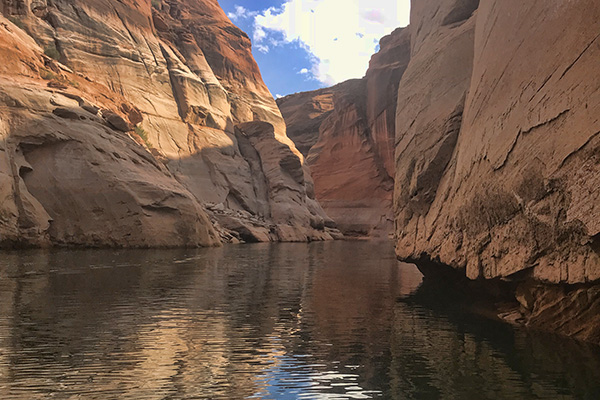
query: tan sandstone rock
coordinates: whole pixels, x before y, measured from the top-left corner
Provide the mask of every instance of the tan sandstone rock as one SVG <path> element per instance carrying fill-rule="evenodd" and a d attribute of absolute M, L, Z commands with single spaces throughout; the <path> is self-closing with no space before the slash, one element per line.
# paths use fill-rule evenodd
<path fill-rule="evenodd" d="M 566 3 L 558 7 L 540 1 L 528 7 L 488 0 L 482 2 L 477 12 L 467 20 L 431 29 L 430 38 L 419 36 L 418 47 L 400 85 L 397 119 L 397 142 L 396 209 L 399 239 L 398 252 L 401 257 L 419 257 L 422 252 L 465 271 L 470 278 L 508 277 L 525 269 L 536 278 L 553 282 L 579 283 L 600 278 L 594 237 L 600 232 L 594 199 L 597 192 L 594 149 L 598 126 L 593 110 L 598 107 L 593 94 L 599 86 L 593 72 L 593 56 L 597 49 L 597 6 L 586 11 L 585 4 Z M 578 35 L 565 34 L 572 25 L 578 26 Z M 546 43 L 554 50 L 550 55 L 540 43 Z M 534 17 L 536 21 L 535 28 L 528 21 Z"/>
<path fill-rule="evenodd" d="M 411 21 L 411 60 L 399 86 L 396 125 L 396 163 L 395 202 L 397 253 L 402 259 L 430 259 L 453 267 L 471 279 L 499 279 L 520 282 L 536 281 L 538 286 L 526 296 L 519 294 L 526 323 L 547 328 L 585 339 L 600 340 L 600 324 L 588 315 L 598 307 L 597 284 L 600 277 L 600 255 L 598 243 L 600 228 L 598 167 L 600 88 L 596 64 L 600 51 L 600 8 L 594 0 L 564 2 L 500 0 L 442 0 L 434 2 L 413 2 Z"/>
<path fill-rule="evenodd" d="M 316 196 L 329 216 L 333 218 L 344 233 L 353 236 L 387 237 L 393 231 L 392 214 L 392 198 L 394 167 L 394 147 L 395 115 L 397 95 L 396 87 L 406 68 L 410 55 L 410 39 L 408 30 L 397 29 L 392 34 L 381 39 L 379 52 L 372 57 L 366 76 L 360 80 L 351 80 L 330 88 L 287 96 L 277 101 L 286 121 L 289 136 L 306 156 L 314 179 Z"/>
<path fill-rule="evenodd" d="M 0 67 L 0 101 L 2 113 L 0 180 L 12 183 L 1 187 L 4 200 L 0 207 L 0 242 L 129 246 L 184 246 L 211 245 L 236 235 L 214 232 L 213 223 L 227 231 L 214 212 L 204 210 L 206 204 L 223 204 L 226 211 L 241 222 L 230 227 L 257 225 L 269 235 L 256 235 L 261 240 L 329 240 L 336 231 L 314 221 L 331 221 L 314 199 L 312 184 L 304 159 L 286 135 L 284 121 L 258 70 L 247 35 L 231 24 L 215 0 L 159 1 L 154 8 L 150 1 L 118 0 L 72 1 L 58 0 L 42 5 L 25 0 L 3 0 L 1 25 L 0 50 L 6 63 Z M 269 126 L 266 147 L 282 154 L 273 154 L 271 162 L 257 162 L 254 156 L 262 145 L 261 139 L 239 143 L 236 126 L 250 121 L 263 121 Z M 284 190 L 268 179 L 290 175 L 290 188 Z"/>

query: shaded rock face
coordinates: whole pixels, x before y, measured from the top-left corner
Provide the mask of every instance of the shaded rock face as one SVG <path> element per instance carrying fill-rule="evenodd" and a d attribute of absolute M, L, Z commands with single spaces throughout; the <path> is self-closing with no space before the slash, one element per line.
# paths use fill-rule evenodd
<path fill-rule="evenodd" d="M 399 29 L 381 39 L 381 50 L 372 57 L 366 76 L 360 80 L 351 80 L 330 88 L 287 96 L 277 101 L 286 122 L 289 136 L 307 158 L 315 184 L 316 196 L 329 216 L 333 218 L 346 235 L 385 237 L 393 231 L 392 212 L 392 197 L 394 170 L 394 142 L 397 87 L 410 58 L 410 34 L 408 30 Z"/>
<path fill-rule="evenodd" d="M 499 0 L 444 0 L 433 2 L 413 2 L 411 17 L 411 60 L 399 85 L 396 121 L 396 173 L 394 203 L 398 256 L 403 259 L 429 259 L 452 267 L 470 279 L 501 279 L 527 283 L 518 290 L 528 292 L 520 310 L 526 323 L 549 328 L 570 335 L 599 341 L 600 323 L 584 316 L 597 310 L 597 283 L 600 278 L 599 232 L 600 228 L 598 165 L 600 120 L 596 116 L 600 107 L 600 82 L 594 61 L 600 54 L 600 9 L 594 1 L 562 2 Z M 572 323 L 559 323 L 575 315 L 579 317 Z"/>
<path fill-rule="evenodd" d="M 0 242 L 7 246 L 51 244 L 142 247 L 211 245 L 225 241 L 298 241 L 330 239 L 338 233 L 315 199 L 312 179 L 303 157 L 287 137 L 284 121 L 252 57 L 249 37 L 229 22 L 216 0 L 164 0 L 156 2 L 127 0 L 61 1 L 3 0 L 0 21 L 0 56 L 7 61 L 0 66 L 0 182 Z"/>

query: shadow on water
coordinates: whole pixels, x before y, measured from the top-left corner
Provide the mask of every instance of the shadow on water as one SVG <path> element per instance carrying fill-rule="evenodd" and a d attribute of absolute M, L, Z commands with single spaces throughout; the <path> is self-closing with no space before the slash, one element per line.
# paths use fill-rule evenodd
<path fill-rule="evenodd" d="M 461 287 L 441 281 L 425 279 L 422 285 L 410 296 L 399 301 L 396 307 L 395 327 L 391 342 L 393 357 L 391 372 L 393 384 L 392 398 L 436 399 L 440 398 L 485 399 L 600 399 L 600 347 L 572 340 L 548 333 L 517 328 L 501 321 L 482 316 L 487 313 L 473 304 L 475 300 L 470 293 L 461 292 Z"/>
<path fill-rule="evenodd" d="M 164 250 L 25 251 L 2 254 L 0 261 L 0 399 L 247 399 L 343 399 L 354 398 L 417 399 L 438 398 L 461 399 L 600 398 L 600 349 L 564 339 L 519 330 L 461 312 L 460 307 L 447 308 L 449 296 L 420 283 L 423 278 L 414 266 L 397 262 L 389 243 L 357 242 L 231 246 L 216 249 Z"/>

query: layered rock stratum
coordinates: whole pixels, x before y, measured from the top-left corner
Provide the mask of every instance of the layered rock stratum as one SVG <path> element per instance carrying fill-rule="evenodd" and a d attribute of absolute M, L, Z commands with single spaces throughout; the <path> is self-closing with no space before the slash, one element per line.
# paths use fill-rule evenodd
<path fill-rule="evenodd" d="M 214 245 L 224 241 L 298 241 L 330 239 L 339 235 L 315 199 L 312 180 L 302 155 L 286 135 L 286 126 L 251 54 L 250 38 L 229 21 L 215 0 L 1 0 L 0 5 L 0 221 L 0 243 L 4 246 L 29 245 L 64 245 L 141 247 Z"/>
<path fill-rule="evenodd" d="M 410 31 L 411 51 L 409 64 L 399 84 L 396 123 L 395 195 L 394 200 L 398 257 L 403 259 L 434 261 L 439 267 L 427 271 L 442 271 L 441 265 L 450 266 L 461 275 L 480 282 L 499 280 L 512 282 L 520 307 L 509 317 L 531 326 L 542 327 L 580 338 L 600 342 L 600 212 L 598 199 L 600 195 L 600 77 L 596 66 L 600 51 L 600 8 L 596 1 L 439 0 L 412 3 Z"/>
<path fill-rule="evenodd" d="M 453 280 L 473 292 L 486 304 L 501 302 L 501 316 L 506 320 L 600 343 L 600 120 L 600 78 L 595 63 L 600 55 L 600 8 L 596 1 L 437 0 L 412 2 L 410 25 L 383 39 L 365 77 L 325 89 L 292 95 L 278 100 L 291 136 L 313 170 L 317 198 L 346 232 L 367 235 L 382 230 L 380 216 L 388 220 L 392 190 L 387 185 L 394 180 L 393 207 L 397 256 L 402 260 L 415 261 L 427 276 Z"/>
<path fill-rule="evenodd" d="M 410 32 L 405 29 L 398 29 L 391 34 L 381 39 L 379 52 L 372 57 L 368 71 L 363 79 L 350 80 L 330 88 L 290 95 L 277 100 L 287 125 L 288 135 L 305 156 L 314 180 L 316 196 L 329 216 L 334 219 L 344 234 L 351 236 L 387 237 L 393 230 L 392 200 L 393 196 L 395 116 L 398 84 L 407 66 L 410 56 Z"/>

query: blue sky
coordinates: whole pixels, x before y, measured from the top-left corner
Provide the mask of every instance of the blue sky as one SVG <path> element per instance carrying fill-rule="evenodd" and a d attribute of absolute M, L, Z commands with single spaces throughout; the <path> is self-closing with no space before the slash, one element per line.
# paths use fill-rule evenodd
<path fill-rule="evenodd" d="M 330 86 L 348 79 L 363 77 L 370 57 L 378 48 L 378 40 L 398 27 L 408 25 L 410 0 L 219 0 L 220 4 L 232 21 L 249 35 L 253 43 L 253 54 L 259 65 L 264 80 L 274 96 L 278 96 Z"/>

